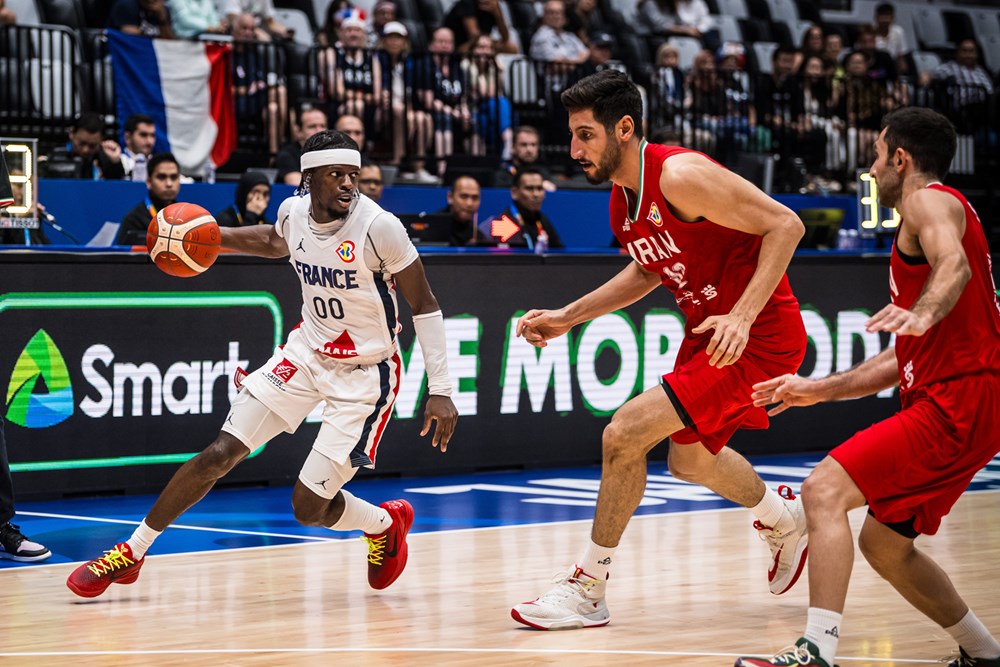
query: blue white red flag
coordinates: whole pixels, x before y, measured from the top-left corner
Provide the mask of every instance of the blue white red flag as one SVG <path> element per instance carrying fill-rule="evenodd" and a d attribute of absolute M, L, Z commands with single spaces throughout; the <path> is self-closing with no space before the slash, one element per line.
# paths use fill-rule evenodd
<path fill-rule="evenodd" d="M 208 161 L 217 167 L 227 161 L 236 144 L 236 125 L 233 107 L 231 76 L 231 49 L 228 44 L 154 39 L 108 30 L 107 34 L 113 69 L 118 120 L 122 124 L 133 113 L 145 113 L 155 118 L 157 134 L 156 152 L 171 151 L 177 159 L 183 172 L 190 174 L 200 173 Z"/>

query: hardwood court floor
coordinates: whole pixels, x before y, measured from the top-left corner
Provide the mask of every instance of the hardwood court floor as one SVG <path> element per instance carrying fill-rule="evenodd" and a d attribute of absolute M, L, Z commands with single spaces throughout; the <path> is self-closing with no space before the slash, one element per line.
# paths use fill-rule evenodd
<path fill-rule="evenodd" d="M 778 598 L 766 592 L 767 549 L 758 539 L 745 509 L 635 517 L 625 535 L 608 592 L 612 623 L 604 628 L 558 632 L 535 632 L 510 620 L 509 607 L 548 590 L 550 577 L 578 555 L 588 534 L 589 522 L 518 526 L 410 535 L 410 564 L 400 580 L 384 592 L 371 591 L 366 584 L 364 545 L 355 540 L 205 553 L 149 557 L 135 586 L 117 586 L 92 602 L 73 597 L 63 583 L 74 564 L 58 564 L 0 571 L 0 665 L 237 665 L 494 666 L 523 665 L 724 667 L 745 653 L 773 653 L 801 635 L 807 599 L 806 577 L 789 593 Z M 949 636 L 904 603 L 859 557 L 856 561 L 838 662 L 843 667 L 895 667 L 935 663 L 954 649 Z M 919 541 L 950 573 L 980 617 L 994 633 L 1000 633 L 1000 517 L 998 492 L 980 492 L 963 496 L 937 536 Z M 864 517 L 863 510 L 851 515 L 856 531 Z"/>

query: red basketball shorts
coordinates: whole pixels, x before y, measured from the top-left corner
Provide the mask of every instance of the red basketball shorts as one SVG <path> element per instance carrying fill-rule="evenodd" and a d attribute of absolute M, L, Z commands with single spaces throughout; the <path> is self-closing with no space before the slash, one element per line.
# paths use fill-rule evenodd
<path fill-rule="evenodd" d="M 751 396 L 753 384 L 784 374 L 797 372 L 805 355 L 806 333 L 797 306 L 791 306 L 780 318 L 780 322 L 768 325 L 771 335 L 762 335 L 754 330 L 745 352 L 736 363 L 722 368 L 709 366 L 710 355 L 705 352 L 711 335 L 702 337 L 697 344 L 689 344 L 687 337 L 679 350 L 673 371 L 663 376 L 663 386 L 687 427 L 671 435 L 671 440 L 678 444 L 701 443 L 715 455 L 719 452 L 738 429 L 766 429 L 770 424 L 765 409 L 752 406 Z"/>
<path fill-rule="evenodd" d="M 859 432 L 830 453 L 846 470 L 868 501 L 871 512 L 880 523 L 891 524 L 913 520 L 914 529 L 920 534 L 936 534 L 941 521 L 968 486 L 972 479 L 1000 450 L 1000 374 L 981 373 L 914 389 L 903 396 L 903 409 L 891 417 Z"/>

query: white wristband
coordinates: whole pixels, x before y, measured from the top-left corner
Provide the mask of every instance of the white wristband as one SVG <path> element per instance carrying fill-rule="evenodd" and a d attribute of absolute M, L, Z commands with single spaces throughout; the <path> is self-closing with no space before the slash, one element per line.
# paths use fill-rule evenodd
<path fill-rule="evenodd" d="M 452 384 L 448 374 L 446 340 L 443 316 L 440 310 L 434 312 L 413 316 L 414 329 L 422 350 L 427 378 L 428 395 L 451 397 L 452 393 Z"/>

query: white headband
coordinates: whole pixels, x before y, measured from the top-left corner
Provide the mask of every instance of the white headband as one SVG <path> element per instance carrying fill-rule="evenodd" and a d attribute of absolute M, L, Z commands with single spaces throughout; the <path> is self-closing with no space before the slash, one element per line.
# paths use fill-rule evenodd
<path fill-rule="evenodd" d="M 360 168 L 361 164 L 361 156 L 359 151 L 353 149 L 341 148 L 336 149 L 331 149 L 312 151 L 302 154 L 300 161 L 300 170 L 304 172 L 309 169 L 323 166 L 338 165 L 348 165 Z"/>

